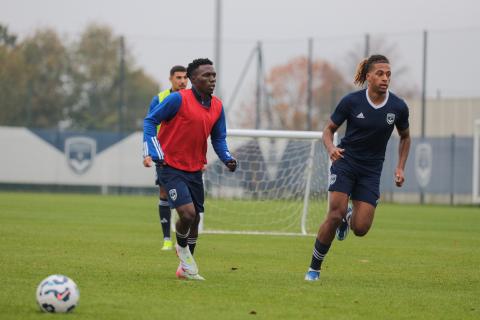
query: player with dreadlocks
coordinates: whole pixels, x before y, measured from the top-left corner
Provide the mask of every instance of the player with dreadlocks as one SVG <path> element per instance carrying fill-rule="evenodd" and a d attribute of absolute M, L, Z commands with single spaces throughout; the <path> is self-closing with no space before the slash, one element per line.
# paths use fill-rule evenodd
<path fill-rule="evenodd" d="M 401 187 L 404 182 L 404 170 L 410 148 L 409 113 L 406 103 L 388 90 L 391 76 L 389 60 L 384 55 L 373 55 L 358 64 L 354 84 L 361 86 L 367 81 L 367 88 L 349 94 L 343 98 L 337 106 L 323 132 L 323 141 L 332 162 L 329 186 L 329 209 L 326 217 L 319 229 L 315 243 L 310 266 L 304 280 L 311 281 L 319 280 L 321 265 L 335 236 L 340 240 L 344 240 L 350 228 L 356 236 L 365 236 L 372 225 L 375 209 L 380 198 L 379 184 L 387 143 L 395 126 L 400 136 L 399 151 L 399 159 L 395 170 L 394 179 L 397 186 Z M 333 145 L 333 136 L 335 132 L 346 120 L 347 126 L 345 135 L 338 146 Z M 347 206 L 350 198 L 353 205 L 353 210 Z"/>
<path fill-rule="evenodd" d="M 182 90 L 170 94 L 148 114 L 144 121 L 144 158 L 156 162 L 157 173 L 161 183 L 167 191 L 170 206 L 176 209 L 179 216 L 176 226 L 176 235 L 177 241 L 176 250 L 180 263 L 175 276 L 182 279 L 205 280 L 199 275 L 197 265 L 193 257 L 193 253 L 198 235 L 199 213 L 204 211 L 204 194 L 202 170 L 206 163 L 207 139 L 211 135 L 211 142 L 215 151 L 220 159 L 232 173 L 237 167 L 237 162 L 231 155 L 226 144 L 226 124 L 224 111 L 222 103 L 218 98 L 212 95 L 216 84 L 216 73 L 212 62 L 208 59 L 196 59 L 187 66 L 187 75 L 192 85 L 191 89 Z M 162 123 L 157 140 L 156 126 Z"/>

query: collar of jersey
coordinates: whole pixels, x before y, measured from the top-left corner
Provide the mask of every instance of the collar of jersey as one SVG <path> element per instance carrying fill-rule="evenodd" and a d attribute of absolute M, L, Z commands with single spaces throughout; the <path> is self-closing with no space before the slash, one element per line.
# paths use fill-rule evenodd
<path fill-rule="evenodd" d="M 365 91 L 366 93 L 366 97 L 369 104 L 375 109 L 379 109 L 386 105 L 387 102 L 389 98 L 389 92 L 387 89 L 386 96 L 383 102 L 377 105 L 374 104 L 371 100 L 368 95 L 368 87 Z"/>
<path fill-rule="evenodd" d="M 204 100 L 202 100 L 202 96 L 198 92 L 195 87 L 192 86 L 192 92 L 193 92 L 195 97 L 200 104 L 205 107 L 210 107 L 211 100 L 211 96 L 209 96 Z"/>

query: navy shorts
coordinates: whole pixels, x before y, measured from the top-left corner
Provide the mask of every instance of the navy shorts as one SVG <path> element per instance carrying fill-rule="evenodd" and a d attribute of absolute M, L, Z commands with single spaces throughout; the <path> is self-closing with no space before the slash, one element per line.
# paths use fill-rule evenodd
<path fill-rule="evenodd" d="M 345 193 L 350 196 L 351 199 L 366 202 L 376 207 L 378 203 L 380 195 L 380 180 L 382 168 L 377 166 L 374 168 L 364 168 L 342 158 L 332 163 L 330 171 L 329 191 L 335 191 Z"/>
<path fill-rule="evenodd" d="M 204 191 L 202 171 L 192 172 L 188 172 L 176 169 L 169 166 L 156 166 L 157 176 L 162 186 L 164 186 L 168 196 L 168 200 L 171 208 L 176 208 L 184 204 L 193 203 L 197 213 L 204 212 Z"/>
<path fill-rule="evenodd" d="M 158 185 L 160 187 L 162 185 L 159 177 L 159 169 L 160 165 L 158 164 L 156 164 L 155 177 L 155 185 Z"/>

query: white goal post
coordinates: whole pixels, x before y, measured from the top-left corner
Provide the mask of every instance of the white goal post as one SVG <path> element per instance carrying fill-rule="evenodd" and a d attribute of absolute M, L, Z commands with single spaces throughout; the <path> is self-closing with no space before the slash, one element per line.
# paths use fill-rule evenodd
<path fill-rule="evenodd" d="M 227 131 L 227 140 L 231 154 L 240 162 L 237 169 L 233 174 L 219 161 L 212 149 L 208 150 L 208 165 L 204 174 L 205 198 L 205 211 L 201 232 L 206 233 L 231 233 L 303 235 L 315 232 L 326 209 L 328 192 L 327 191 L 330 161 L 321 141 L 322 132 L 308 131 L 294 131 L 231 129 Z"/>

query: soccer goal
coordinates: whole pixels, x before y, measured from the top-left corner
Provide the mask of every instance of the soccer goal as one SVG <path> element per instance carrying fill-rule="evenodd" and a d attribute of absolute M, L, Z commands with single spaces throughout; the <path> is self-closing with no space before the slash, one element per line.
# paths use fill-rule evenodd
<path fill-rule="evenodd" d="M 227 131 L 227 139 L 230 151 L 239 162 L 239 166 L 233 174 L 218 159 L 212 149 L 208 151 L 208 165 L 204 175 L 204 181 L 206 198 L 202 229 L 203 233 L 239 233 L 284 234 L 298 235 L 315 233 L 326 211 L 329 168 L 328 155 L 321 142 L 322 132 L 304 131 L 239 130 L 235 129 Z"/>

